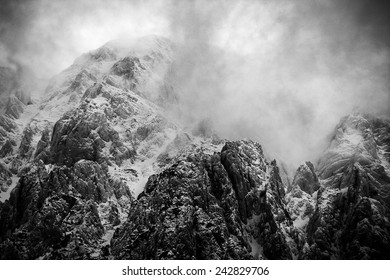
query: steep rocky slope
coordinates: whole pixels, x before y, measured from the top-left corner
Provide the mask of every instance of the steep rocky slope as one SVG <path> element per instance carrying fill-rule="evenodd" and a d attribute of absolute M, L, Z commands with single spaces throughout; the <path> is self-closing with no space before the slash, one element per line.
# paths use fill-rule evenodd
<path fill-rule="evenodd" d="M 359 114 L 353 114 L 344 118 L 339 124 L 329 147 L 320 160 L 316 170 L 322 185 L 318 191 L 315 212 L 310 220 L 307 230 L 307 235 L 310 248 L 309 258 L 364 259 L 390 259 L 390 242 L 389 213 L 390 207 L 390 156 L 390 121 Z"/>
<path fill-rule="evenodd" d="M 275 163 L 269 163 L 265 159 L 260 145 L 250 141 L 226 142 L 221 151 L 208 149 L 211 147 L 196 146 L 187 150 L 173 160 L 172 164 L 162 172 L 150 177 L 144 190 L 133 203 L 127 222 L 117 230 L 112 241 L 112 251 L 115 258 L 128 259 L 231 259 L 274 258 L 291 259 L 297 250 L 296 233 L 284 204 L 284 190 Z"/>
<path fill-rule="evenodd" d="M 264 259 L 389 258 L 390 121 L 358 114 L 350 115 L 341 121 L 329 146 L 316 165 L 308 162 L 301 165 L 287 187 L 282 181 L 277 162 L 266 159 L 260 144 L 249 140 L 231 141 L 219 139 L 206 119 L 188 127 L 171 118 L 170 105 L 181 100 L 170 74 L 176 45 L 164 38 L 153 36 L 130 41 L 113 41 L 76 59 L 75 63 L 51 80 L 41 98 L 27 101 L 16 94 L 11 85 L 2 82 L 2 97 L 17 99 L 18 108 L 4 104 L 0 117 L 0 259 Z M 13 73 L 4 71 L 4 77 Z"/>
<path fill-rule="evenodd" d="M 168 92 L 159 90 L 164 80 L 162 68 L 169 66 L 170 43 L 163 38 L 147 37 L 131 43 L 127 50 L 114 41 L 77 59 L 72 66 L 51 80 L 42 99 L 32 104 L 24 104 L 19 115 L 2 115 L 3 139 L 1 148 L 0 175 L 1 190 L 0 195 L 0 244 L 1 258 L 100 258 L 108 254 L 107 246 L 114 230 L 126 217 L 134 195 L 141 191 L 146 180 L 158 167 L 157 158 L 169 143 L 175 139 L 178 127 L 163 116 L 163 100 L 169 100 Z M 153 83 L 146 84 L 146 78 L 153 75 Z"/>

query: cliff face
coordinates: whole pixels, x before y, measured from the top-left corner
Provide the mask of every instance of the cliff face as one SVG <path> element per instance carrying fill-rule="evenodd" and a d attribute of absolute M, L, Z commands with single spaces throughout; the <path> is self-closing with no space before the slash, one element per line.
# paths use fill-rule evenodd
<path fill-rule="evenodd" d="M 110 257 L 109 242 L 116 228 L 126 219 L 134 196 L 142 190 L 148 177 L 158 170 L 157 158 L 176 136 L 178 128 L 164 117 L 162 105 L 157 102 L 168 95 L 162 92 L 160 100 L 147 91 L 157 89 L 164 82 L 161 70 L 169 61 L 170 43 L 162 38 L 142 38 L 127 49 L 113 42 L 78 58 L 72 66 L 51 80 L 42 99 L 32 104 L 22 104 L 18 114 L 10 115 L 6 111 L 1 115 L 0 184 L 0 258 L 43 259 L 91 259 Z M 146 78 L 153 72 L 155 79 L 148 84 Z M 10 86 L 4 85 L 4 94 L 8 94 Z M 128 52 L 138 55 L 136 59 Z M 6 110 L 13 106 L 5 106 Z"/>
<path fill-rule="evenodd" d="M 292 238 L 295 232 L 284 204 L 284 191 L 275 164 L 265 161 L 260 144 L 249 141 L 227 142 L 220 151 L 209 151 L 203 147 L 187 150 L 174 160 L 170 166 L 159 174 L 150 177 L 144 191 L 132 205 L 132 210 L 127 220 L 114 235 L 112 242 L 112 251 L 115 258 L 175 259 L 232 259 L 275 258 L 290 259 L 296 246 Z"/>
<path fill-rule="evenodd" d="M 2 204 L 0 215 L 1 221 L 0 225 L 1 239 L 1 257 L 8 259 L 34 259 L 38 258 L 53 259 L 77 259 L 90 258 L 104 254 L 104 236 L 119 223 L 121 215 L 126 215 L 132 198 L 128 188 L 119 181 L 112 181 L 107 175 L 107 171 L 95 162 L 83 160 L 78 162 L 72 167 L 54 167 L 49 173 L 42 161 L 32 165 L 24 170 L 18 183 L 13 191 L 9 200 Z"/>
<path fill-rule="evenodd" d="M 341 121 L 328 148 L 317 163 L 306 162 L 299 167 L 288 188 L 282 183 L 277 162 L 266 159 L 260 144 L 249 140 L 235 141 L 220 140 L 206 120 L 187 128 L 169 116 L 169 106 L 179 99 L 169 76 L 175 45 L 162 37 L 146 37 L 125 45 L 120 42 L 111 42 L 96 50 L 78 57 L 74 64 L 51 80 L 41 100 L 28 103 L 14 94 L 12 98 L 20 107 L 4 106 L 0 120 L 0 259 L 270 259 L 374 259 L 389 258 L 390 121 L 354 113 Z M 8 92 L 9 85 L 5 84 L 0 88 Z"/>
<path fill-rule="evenodd" d="M 311 246 L 310 258 L 374 259 L 389 258 L 389 199 L 390 189 L 389 156 L 390 122 L 372 117 L 358 114 L 354 114 L 343 119 L 338 126 L 329 148 L 320 160 L 317 169 L 322 186 L 318 191 L 316 209 L 314 214 L 309 223 L 307 230 L 308 241 Z"/>

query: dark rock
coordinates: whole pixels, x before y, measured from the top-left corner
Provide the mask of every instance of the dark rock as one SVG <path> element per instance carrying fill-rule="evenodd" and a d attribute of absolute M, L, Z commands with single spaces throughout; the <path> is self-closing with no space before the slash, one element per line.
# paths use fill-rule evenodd
<path fill-rule="evenodd" d="M 2 158 L 8 155 L 12 154 L 13 150 L 13 146 L 10 140 L 7 139 L 3 145 L 0 150 L 0 157 Z"/>
<path fill-rule="evenodd" d="M 127 56 L 129 57 L 126 57 L 114 64 L 111 70 L 112 73 L 121 76 L 123 76 L 128 79 L 132 79 L 135 78 L 135 73 L 139 68 L 143 69 L 143 67 L 140 62 L 139 58 L 135 57 Z"/>
<path fill-rule="evenodd" d="M 44 163 L 48 163 L 49 162 L 50 154 L 50 132 L 49 128 L 46 128 L 42 133 L 42 134 L 41 138 L 37 144 L 37 145 L 34 157 L 38 160 L 42 160 Z"/>
<path fill-rule="evenodd" d="M 136 90 L 136 86 L 138 82 L 138 72 L 145 69 L 140 60 L 138 57 L 127 56 L 121 60 L 115 63 L 111 69 L 110 73 L 120 76 L 121 76 L 126 79 L 128 89 L 134 91 Z"/>
<path fill-rule="evenodd" d="M 5 190 L 5 187 L 10 184 L 8 184 L 10 180 L 11 175 L 12 175 L 7 166 L 1 161 L 0 162 L 0 194 L 1 196 L 1 191 Z"/>
<path fill-rule="evenodd" d="M 29 125 L 24 129 L 23 134 L 23 135 L 19 148 L 19 154 L 21 157 L 22 158 L 30 158 L 32 154 L 34 148 L 31 145 L 32 139 L 33 141 L 34 132 Z"/>
<path fill-rule="evenodd" d="M 42 161 L 26 169 L 10 198 L 6 203 L 0 206 L 0 259 L 33 259 L 37 258 L 52 259 L 89 259 L 92 253 L 100 250 L 100 240 L 104 233 L 105 229 L 102 224 L 97 205 L 106 201 L 111 197 L 115 197 L 115 201 L 129 201 L 131 197 L 129 190 L 124 193 L 122 184 L 114 183 L 107 175 L 107 171 L 101 168 L 99 164 L 88 161 L 78 162 L 72 167 L 56 167 L 48 174 Z M 115 219 L 115 211 L 125 206 L 117 203 L 111 207 L 110 214 L 113 218 L 111 226 L 118 225 L 118 219 Z"/>
<path fill-rule="evenodd" d="M 389 131 L 390 123 L 377 120 L 371 117 L 362 115 L 352 115 L 343 119 L 329 149 L 320 161 L 320 176 L 326 180 L 324 186 L 319 189 L 318 194 L 317 206 L 307 228 L 308 240 L 310 247 L 308 258 L 315 259 L 333 258 L 340 259 L 390 259 L 390 225 L 389 221 L 390 205 L 390 178 L 384 167 L 390 162 L 384 157 L 379 156 L 389 149 L 388 136 L 383 136 L 383 131 Z M 337 150 L 341 153 L 338 157 L 334 155 Z"/>
<path fill-rule="evenodd" d="M 207 172 L 202 164 L 204 155 L 200 155 L 199 158 L 191 158 L 189 162 L 178 162 L 176 166 L 166 170 L 161 174 L 150 177 L 143 195 L 140 195 L 138 200 L 131 208 L 128 220 L 115 234 L 112 243 L 112 253 L 116 258 L 127 259 L 197 259 L 250 258 L 247 248 L 242 236 L 242 229 L 237 229 L 235 233 L 229 232 L 220 204 L 216 198 L 207 192 L 210 187 L 207 176 Z M 240 219 L 236 216 L 232 219 Z"/>
<path fill-rule="evenodd" d="M 227 142 L 221 152 L 221 162 L 228 174 L 233 186 L 239 205 L 240 216 L 243 222 L 246 223 L 248 218 L 252 217 L 253 202 L 249 200 L 250 196 L 247 196 L 250 191 L 259 189 L 260 201 L 262 203 L 266 203 L 266 196 L 267 186 L 263 185 L 266 171 L 266 166 L 263 160 L 264 156 L 261 146 L 258 144 L 254 144 L 254 149 L 245 145 L 242 145 L 238 142 Z M 258 166 L 252 166 L 252 162 L 256 160 L 259 160 Z"/>
<path fill-rule="evenodd" d="M 292 185 L 296 185 L 300 187 L 301 190 L 311 195 L 313 193 L 319 189 L 320 185 L 316 174 L 315 173 L 313 164 L 310 162 L 306 162 L 306 163 L 301 165 L 296 172 L 294 178 Z"/>
<path fill-rule="evenodd" d="M 144 191 L 132 205 L 127 222 L 115 232 L 111 245 L 113 257 L 123 259 L 245 259 L 252 258 L 249 244 L 245 237 L 253 234 L 264 248 L 264 254 L 269 258 L 292 258 L 291 253 L 279 223 L 289 223 L 281 204 L 281 197 L 273 198 L 279 191 L 280 178 L 271 164 L 265 162 L 261 146 L 253 142 L 227 142 L 221 153 L 212 155 L 204 154 L 200 149 L 182 153 L 171 166 L 159 174 L 150 177 Z M 267 187 L 262 188 L 266 180 L 265 176 L 267 165 L 272 168 L 273 180 L 269 187 L 268 202 L 267 200 Z M 247 219 L 253 219 L 254 230 L 247 228 Z"/>
<path fill-rule="evenodd" d="M 1 128 L 6 132 L 12 132 L 16 129 L 16 125 L 14 121 L 6 116 L 4 116 L 0 115 L 0 128 Z"/>
<path fill-rule="evenodd" d="M 70 166 L 81 159 L 92 160 L 97 162 L 101 162 L 104 160 L 101 153 L 107 141 L 119 142 L 118 137 L 119 139 L 118 133 L 109 125 L 105 114 L 98 112 L 84 112 L 82 108 L 70 112 L 57 122 L 54 126 L 50 148 L 53 162 Z M 122 146 L 117 144 L 118 145 L 114 145 L 113 151 L 117 152 L 119 159 L 129 158 L 133 155 L 132 151 L 127 148 L 117 148 Z"/>

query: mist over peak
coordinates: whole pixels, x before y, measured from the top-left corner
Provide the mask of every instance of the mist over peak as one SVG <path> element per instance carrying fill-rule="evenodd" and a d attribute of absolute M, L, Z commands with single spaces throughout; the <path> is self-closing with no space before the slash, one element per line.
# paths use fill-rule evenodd
<path fill-rule="evenodd" d="M 232 139 L 249 138 L 259 141 L 272 156 L 295 166 L 307 159 L 314 161 L 326 147 L 327 138 L 341 117 L 355 110 L 381 115 L 389 115 L 390 104 L 389 93 L 389 22 L 381 8 L 385 8 L 385 3 L 369 4 L 366 0 L 359 3 L 348 1 L 304 1 L 297 3 L 286 1 L 271 2 L 227 1 L 214 5 L 200 5 L 201 0 L 192 5 L 182 5 L 172 15 L 176 37 L 182 39 L 184 48 L 174 64 L 178 72 L 182 111 L 191 122 L 196 118 L 211 118 L 220 136 Z M 363 10 L 368 7 L 372 13 L 366 15 Z"/>

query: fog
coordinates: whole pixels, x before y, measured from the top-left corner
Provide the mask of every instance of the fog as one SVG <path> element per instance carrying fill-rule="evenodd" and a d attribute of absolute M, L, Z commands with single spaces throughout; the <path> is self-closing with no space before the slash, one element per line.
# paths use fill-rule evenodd
<path fill-rule="evenodd" d="M 1 0 L 0 9 L 0 64 L 11 66 L 23 65 L 32 68 L 39 78 L 50 78 L 71 64 L 75 58 L 86 52 L 99 47 L 108 41 L 121 37 L 129 37 L 134 38 L 150 34 L 167 35 L 168 21 L 161 12 L 166 3 L 162 1 L 88 0 Z"/>
<path fill-rule="evenodd" d="M 390 103 L 389 94 L 389 29 L 388 10 L 384 2 L 374 1 L 221 1 L 210 4 L 206 1 L 197 1 L 190 4 L 177 5 L 171 12 L 172 32 L 185 46 L 177 59 L 182 102 L 182 117 L 192 122 L 203 118 L 211 120 L 218 133 L 224 137 L 238 139 L 245 137 L 255 139 L 261 142 L 271 157 L 276 157 L 293 167 L 305 160 L 315 160 L 326 147 L 331 133 L 341 117 L 353 111 L 362 111 L 378 115 L 389 114 Z"/>
<path fill-rule="evenodd" d="M 205 119 L 210 120 L 219 135 L 232 139 L 251 138 L 260 142 L 270 157 L 275 157 L 293 167 L 305 160 L 315 160 L 326 146 L 329 136 L 340 118 L 354 110 L 389 116 L 390 108 L 390 53 L 389 8 L 386 1 L 351 0 L 249 1 L 174 1 L 32 1 L 3 1 L 0 10 L 0 64 L 7 65 L 23 64 L 29 66 L 39 77 L 50 77 L 72 63 L 73 59 L 82 53 L 95 48 L 118 36 L 135 37 L 151 34 L 167 36 L 180 45 L 174 64 L 180 98 L 180 117 L 189 124 Z"/>

